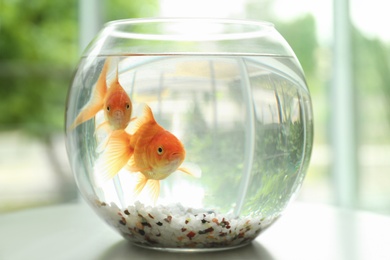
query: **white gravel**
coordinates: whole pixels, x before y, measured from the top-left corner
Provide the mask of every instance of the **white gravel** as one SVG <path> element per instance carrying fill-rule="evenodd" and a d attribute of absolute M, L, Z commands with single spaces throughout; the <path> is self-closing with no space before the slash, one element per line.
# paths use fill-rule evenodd
<path fill-rule="evenodd" d="M 107 204 L 103 202 L 97 201 L 96 206 L 98 212 L 106 221 L 110 225 L 120 232 L 125 238 L 138 245 L 145 246 L 165 248 L 215 248 L 234 247 L 246 244 L 253 240 L 261 231 L 272 223 L 275 219 L 264 219 L 260 217 L 243 217 L 235 218 L 230 215 L 223 214 L 205 209 L 198 209 L 186 208 L 179 204 L 175 204 L 167 206 L 158 205 L 154 207 L 150 206 L 146 206 L 139 202 L 123 210 L 114 203 Z"/>

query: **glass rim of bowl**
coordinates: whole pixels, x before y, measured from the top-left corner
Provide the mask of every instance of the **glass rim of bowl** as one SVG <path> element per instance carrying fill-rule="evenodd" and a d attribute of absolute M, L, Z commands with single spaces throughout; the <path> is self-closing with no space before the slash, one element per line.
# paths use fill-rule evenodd
<path fill-rule="evenodd" d="M 238 40 L 263 37 L 274 31 L 274 24 L 269 22 L 242 19 L 226 18 L 216 18 L 176 17 L 157 17 L 153 18 L 136 18 L 115 20 L 105 23 L 104 28 L 110 31 L 111 35 L 115 37 L 132 39 L 147 40 L 172 41 L 213 41 L 234 40 Z M 170 33 L 150 33 L 120 30 L 120 27 L 127 26 L 154 24 L 172 24 Z M 221 25 L 238 26 L 245 27 L 246 31 L 226 32 L 221 32 Z"/>

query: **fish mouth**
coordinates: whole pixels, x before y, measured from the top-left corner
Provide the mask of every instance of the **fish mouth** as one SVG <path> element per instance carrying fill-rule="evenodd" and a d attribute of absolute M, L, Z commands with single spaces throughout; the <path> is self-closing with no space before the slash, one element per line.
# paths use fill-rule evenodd
<path fill-rule="evenodd" d="M 115 112 L 114 110 L 108 118 L 108 120 L 111 126 L 115 129 L 121 128 L 124 126 L 125 122 L 125 114 L 120 110 L 116 110 Z"/>
<path fill-rule="evenodd" d="M 170 173 L 175 171 L 181 164 L 183 160 L 179 157 L 176 158 L 172 160 L 170 160 L 165 164 L 164 168 L 165 170 L 163 171 L 167 172 L 171 172 Z"/>
<path fill-rule="evenodd" d="M 124 114 L 121 110 L 117 110 L 112 113 L 111 121 L 115 124 L 121 124 L 124 118 Z"/>
<path fill-rule="evenodd" d="M 112 115 L 114 119 L 119 120 L 123 120 L 121 119 L 125 116 L 124 115 L 123 111 L 119 110 L 115 110 L 117 111 L 114 111 Z"/>
<path fill-rule="evenodd" d="M 182 153 L 179 152 L 175 152 L 171 154 L 169 158 L 170 161 L 178 161 L 178 162 L 184 159 L 184 157 Z"/>

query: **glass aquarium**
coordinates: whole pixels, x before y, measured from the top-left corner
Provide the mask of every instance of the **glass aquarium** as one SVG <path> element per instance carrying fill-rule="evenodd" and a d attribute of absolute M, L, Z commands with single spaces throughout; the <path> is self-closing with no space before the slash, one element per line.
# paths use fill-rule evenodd
<path fill-rule="evenodd" d="M 222 250 L 247 245 L 277 219 L 297 193 L 304 179 L 312 149 L 313 127 L 311 100 L 302 69 L 292 50 L 272 24 L 253 21 L 217 19 L 156 19 L 115 20 L 107 24 L 85 50 L 81 58 L 69 91 L 66 114 L 67 151 L 79 190 L 86 200 L 105 221 L 127 239 L 138 246 L 162 250 L 185 251 Z"/>

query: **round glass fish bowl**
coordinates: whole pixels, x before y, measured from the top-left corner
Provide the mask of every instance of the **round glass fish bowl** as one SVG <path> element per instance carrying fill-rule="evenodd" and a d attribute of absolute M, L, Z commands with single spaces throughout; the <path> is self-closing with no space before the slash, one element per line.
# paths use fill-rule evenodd
<path fill-rule="evenodd" d="M 86 200 L 104 220 L 124 237 L 136 245 L 154 249 L 177 251 L 208 251 L 230 249 L 248 244 L 277 220 L 297 193 L 304 179 L 312 149 L 313 123 L 311 100 L 302 69 L 293 51 L 272 24 L 252 21 L 219 19 L 167 19 L 139 19 L 114 21 L 107 24 L 90 44 L 82 56 L 69 91 L 66 115 L 67 151 L 79 190 Z"/>

